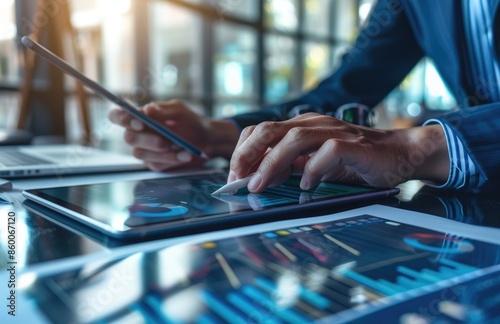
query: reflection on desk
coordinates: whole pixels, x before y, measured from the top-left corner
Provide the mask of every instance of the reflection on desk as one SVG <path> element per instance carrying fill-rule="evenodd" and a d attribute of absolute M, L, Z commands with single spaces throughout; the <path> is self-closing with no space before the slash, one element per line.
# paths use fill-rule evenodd
<path fill-rule="evenodd" d="M 500 316 L 500 265 L 500 240 L 495 236 L 497 244 L 484 242 L 458 234 L 441 232 L 394 221 L 394 216 L 387 219 L 367 213 L 326 222 L 280 228 L 243 236 L 178 245 L 135 254 L 107 262 L 94 262 L 72 269 L 40 277 L 28 272 L 24 276 L 24 282 L 33 282 L 23 290 L 33 305 L 54 323 L 132 322 L 185 323 L 310 323 L 314 321 L 337 323 L 352 321 L 362 323 L 376 319 L 386 322 L 415 323 L 468 323 L 487 322 Z M 401 210 L 391 209 L 387 213 L 398 214 Z"/>
<path fill-rule="evenodd" d="M 146 238 L 140 241 L 117 241 L 89 229 L 43 207 L 27 210 L 22 207 L 14 207 L 9 204 L 0 204 L 0 212 L 2 216 L 11 210 L 15 210 L 18 217 L 17 222 L 19 230 L 18 237 L 20 242 L 17 248 L 18 255 L 23 256 L 23 261 L 18 265 L 20 269 L 29 266 L 66 258 L 99 253 L 106 253 L 109 249 L 145 241 L 162 239 L 159 237 Z M 451 192 L 438 191 L 424 186 L 417 182 L 410 182 L 399 187 L 402 193 L 395 198 L 390 198 L 376 201 L 380 204 L 426 213 L 471 224 L 500 228 L 500 218 L 497 213 L 500 208 L 500 198 L 469 195 L 462 195 Z M 330 214 L 364 206 L 365 202 L 347 205 L 315 209 L 306 213 L 292 214 L 288 215 L 290 218 Z M 239 225 L 251 225 L 251 221 Z M 5 264 L 1 264 L 0 270 L 4 268 Z M 0 230 L 4 231 L 3 223 Z M 271 217 L 268 221 L 275 221 Z"/>
<path fill-rule="evenodd" d="M 411 194 L 411 199 L 404 201 L 400 201 L 397 207 L 440 216 L 463 223 L 475 225 L 500 228 L 500 216 L 498 212 L 500 209 L 500 197 L 491 195 L 476 195 L 463 193 L 452 190 L 448 191 L 438 190 L 434 188 L 425 186 L 416 191 Z M 409 190 L 401 190 L 407 194 Z"/>
<path fill-rule="evenodd" d="M 21 270 L 31 265 L 80 255 L 96 253 L 107 249 L 97 242 L 84 237 L 55 224 L 52 220 L 39 216 L 24 209 L 16 208 L 9 204 L 2 204 L 0 207 L 0 214 L 3 221 L 10 211 L 15 213 L 15 234 L 16 246 L 15 251 L 17 269 Z M 7 237 L 6 233 L 8 233 L 7 222 L 2 221 L 0 228 L 0 237 Z M 0 270 L 4 270 L 8 266 L 5 262 L 0 264 Z"/>

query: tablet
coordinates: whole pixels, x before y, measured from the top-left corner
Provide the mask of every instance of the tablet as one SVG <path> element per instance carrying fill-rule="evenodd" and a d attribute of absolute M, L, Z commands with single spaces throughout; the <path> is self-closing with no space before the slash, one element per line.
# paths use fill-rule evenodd
<path fill-rule="evenodd" d="M 245 190 L 240 190 L 235 195 L 225 194 L 215 197 L 210 194 L 226 183 L 227 173 L 222 171 L 213 171 L 202 174 L 135 181 L 128 181 L 23 191 L 25 197 L 114 237 L 134 237 L 198 228 L 202 226 L 226 224 L 247 219 L 320 206 L 331 205 L 393 195 L 398 194 L 398 189 L 378 189 L 361 186 L 354 186 L 323 182 L 311 190 L 304 191 L 299 188 L 300 178 L 292 177 L 283 184 L 269 189 L 260 194 L 252 194 Z"/>

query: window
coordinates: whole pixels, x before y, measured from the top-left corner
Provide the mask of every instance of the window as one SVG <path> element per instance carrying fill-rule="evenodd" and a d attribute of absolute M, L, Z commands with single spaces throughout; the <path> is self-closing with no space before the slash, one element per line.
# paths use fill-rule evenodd
<path fill-rule="evenodd" d="M 286 31 L 291 32 L 296 31 L 298 27 L 298 7 L 299 3 L 298 0 L 264 0 L 264 21 L 266 27 L 282 31 Z"/>
<path fill-rule="evenodd" d="M 251 98 L 256 90 L 256 35 L 255 31 L 248 27 L 222 23 L 218 23 L 215 27 L 215 50 L 214 61 L 215 83 L 215 93 L 218 98 L 232 97 Z"/>
<path fill-rule="evenodd" d="M 323 0 L 304 0 L 304 20 L 303 29 L 305 34 L 311 35 L 315 35 L 323 37 L 330 37 L 331 21 L 331 14 L 332 10 L 331 6 L 337 1 Z"/>
<path fill-rule="evenodd" d="M 306 42 L 303 47 L 304 51 L 303 58 L 304 56 L 303 69 L 304 73 L 303 88 L 306 89 L 310 89 L 316 86 L 320 79 L 329 74 L 331 65 L 330 54 L 330 48 L 327 44 L 321 43 L 310 42 Z"/>
<path fill-rule="evenodd" d="M 214 117 L 224 117 L 261 108 L 268 104 L 289 99 L 314 86 L 338 65 L 343 54 L 348 50 L 372 9 L 375 0 L 114 0 L 71 0 L 71 21 L 78 34 L 76 41 L 83 56 L 83 69 L 86 74 L 112 90 L 140 104 L 153 100 L 181 99 L 196 109 Z M 12 125 L 12 105 L 18 105 L 17 95 L 8 92 L 18 89 L 20 81 L 20 62 L 16 43 L 15 8 L 17 0 L 1 0 L 0 5 L 0 119 L 1 126 Z M 414 102 L 423 102 L 430 107 L 443 110 L 455 104 L 428 61 L 424 61 L 389 98 L 400 108 Z M 112 105 L 96 96 L 90 100 L 94 127 L 100 123 Z M 76 118 L 73 88 L 70 81 L 66 86 L 69 115 Z M 111 138 L 121 136 L 120 132 L 112 130 Z M 33 6 L 30 11 L 35 11 L 35 2 L 25 1 Z M 75 137 L 79 130 L 71 128 Z"/>
<path fill-rule="evenodd" d="M 430 112 L 440 110 L 451 110 L 455 108 L 456 102 L 449 90 L 439 75 L 431 59 L 425 58 L 413 69 L 401 84 L 388 95 L 386 102 L 386 106 L 389 117 L 396 119 L 402 118 L 419 122 L 420 117 L 428 111 Z"/>
<path fill-rule="evenodd" d="M 162 1 L 154 1 L 149 4 L 149 62 L 147 70 L 148 79 L 153 96 L 159 99 L 171 96 L 194 97 L 202 97 L 202 58 L 204 54 L 202 43 L 202 30 L 203 24 L 202 17 L 193 14 L 187 9 Z"/>
<path fill-rule="evenodd" d="M 0 128 L 8 128 L 13 127 L 16 123 L 17 114 L 14 108 L 19 105 L 18 95 L 13 91 L 18 87 L 20 80 L 19 59 L 16 42 L 17 29 L 15 22 L 15 0 L 2 0 L 0 3 L 0 90 L 5 90 L 0 92 Z"/>
<path fill-rule="evenodd" d="M 290 37 L 270 34 L 265 36 L 265 55 L 264 59 L 265 81 L 266 86 L 264 95 L 267 102 L 276 102 L 284 99 L 291 95 L 296 94 L 298 90 L 296 85 L 298 76 L 297 61 L 297 57 L 295 53 L 297 52 L 297 41 Z"/>
<path fill-rule="evenodd" d="M 17 31 L 15 23 L 15 15 L 14 0 L 4 0 L 0 2 L 0 79 L 2 83 L 8 83 L 13 84 L 19 82 L 19 72 L 18 68 L 19 66 L 16 42 Z"/>

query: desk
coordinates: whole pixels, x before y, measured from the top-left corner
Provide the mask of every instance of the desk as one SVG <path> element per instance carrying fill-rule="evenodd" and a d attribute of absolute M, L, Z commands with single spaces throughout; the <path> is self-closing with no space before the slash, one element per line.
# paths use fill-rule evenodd
<path fill-rule="evenodd" d="M 78 257 L 84 255 L 94 258 L 93 253 L 108 254 L 112 249 L 142 242 L 134 241 L 130 242 L 113 239 L 92 231 L 87 231 L 87 235 L 82 235 L 77 231 L 71 230 L 66 226 L 55 224 L 38 213 L 21 208 L 17 211 L 18 219 L 18 226 L 23 239 L 17 248 L 18 256 L 22 256 L 22 260 L 19 266 L 21 268 L 70 257 Z M 500 198 L 475 196 L 471 195 L 459 195 L 452 192 L 443 192 L 424 186 L 419 181 L 411 181 L 399 186 L 401 193 L 395 197 L 375 201 L 380 204 L 434 215 L 470 224 L 500 228 Z M 66 176 L 62 178 L 50 178 L 23 180 L 14 181 L 15 188 L 21 190 L 38 187 L 38 188 L 90 183 L 108 182 L 116 180 L 133 180 L 159 178 L 165 174 L 146 171 L 136 172 L 105 174 L 90 176 Z M 368 205 L 365 202 L 332 207 L 312 210 L 310 215 L 319 216 L 339 212 Z M 11 205 L 0 205 L 1 212 L 11 209 Z M 301 217 L 305 215 L 292 215 L 287 218 Z M 75 226 L 81 228 L 76 222 L 69 222 Z M 162 239 L 158 236 L 155 240 Z M 240 225 L 250 225 L 250 223 Z"/>
<path fill-rule="evenodd" d="M 151 250 L 165 245 L 161 238 L 155 238 L 155 240 L 130 242 L 113 240 L 96 234 L 87 232 L 83 235 L 63 224 L 56 224 L 36 212 L 24 210 L 21 206 L 14 207 L 18 220 L 17 227 L 18 243 L 16 250 L 19 271 L 36 270 L 40 273 L 54 271 L 60 264 L 79 263 L 85 260 L 105 259 L 112 254 L 116 256 L 118 254 L 127 255 L 135 251 Z M 470 224 L 485 226 L 492 228 L 500 228 L 500 218 L 498 212 L 500 205 L 500 198 L 465 195 L 458 195 L 451 192 L 444 193 L 424 186 L 419 182 L 413 181 L 400 186 L 401 192 L 398 196 L 377 201 L 378 204 L 431 214 L 439 218 L 447 218 Z M 94 177 L 67 177 L 63 179 L 53 179 L 59 185 L 65 185 L 79 183 L 105 182 L 117 179 L 139 179 L 161 177 L 162 174 L 151 172 L 131 172 L 133 173 L 101 175 Z M 341 212 L 367 205 L 357 203 L 331 208 L 314 209 L 308 216 L 317 216 Z M 38 181 L 21 181 L 15 182 L 15 187 L 24 189 L 35 186 L 44 187 L 54 185 L 50 179 L 43 179 Z M 169 240 L 169 244 L 173 244 L 196 238 L 196 234 Z M 265 231 L 266 224 L 254 224 L 254 230 L 259 231 Z M 4 205 L 0 207 L 2 214 L 13 208 L 8 205 Z M 305 216 L 289 214 L 287 218 L 297 218 Z M 275 221 L 283 218 L 278 217 L 268 221 Z M 240 225 L 252 225 L 250 222 Z M 215 231 L 214 238 L 218 235 Z"/>

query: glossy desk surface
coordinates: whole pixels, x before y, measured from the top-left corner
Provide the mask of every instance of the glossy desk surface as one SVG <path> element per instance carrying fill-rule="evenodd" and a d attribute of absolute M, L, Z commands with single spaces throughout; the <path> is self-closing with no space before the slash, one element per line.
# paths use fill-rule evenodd
<path fill-rule="evenodd" d="M 57 222 L 61 217 L 47 209 L 28 210 L 24 204 L 12 205 L 0 202 L 0 209 L 3 217 L 13 209 L 16 213 L 18 244 L 16 248 L 19 269 L 52 261 L 82 256 L 107 255 L 112 249 L 166 239 L 163 237 L 157 237 L 147 240 L 136 241 L 117 240 L 86 228 L 76 223 L 65 219 L 61 222 Z M 318 216 L 335 213 L 376 203 L 383 205 L 421 212 L 469 224 L 491 227 L 500 228 L 500 198 L 492 196 L 480 196 L 464 194 L 458 194 L 453 191 L 441 191 L 424 185 L 418 181 L 411 181 L 399 186 L 401 191 L 397 196 L 378 200 L 372 200 L 365 203 L 358 203 L 311 210 L 307 216 Z M 121 179 L 139 179 L 161 177 L 160 173 L 144 172 L 118 173 L 106 175 L 97 175 L 93 178 L 77 176 L 73 177 L 68 177 L 64 180 L 45 178 L 39 180 L 29 181 L 24 180 L 15 182 L 15 186 L 22 189 L 38 187 L 60 186 L 80 183 L 105 182 Z M 305 217 L 303 212 L 296 215 L 289 213 L 285 216 L 279 216 L 268 221 L 273 221 Z M 190 233 L 185 236 L 181 236 L 179 240 L 196 235 L 196 233 Z M 238 224 L 242 226 L 256 224 L 251 222 Z M 211 230 L 221 230 L 224 228 L 214 228 Z M 6 223 L 1 225 L 3 230 Z M 17 190 L 17 196 L 21 190 Z"/>
<path fill-rule="evenodd" d="M 4 202 L 0 204 L 0 212 L 4 221 L 1 227 L 2 237 L 7 237 L 6 226 L 9 212 L 16 214 L 16 266 L 19 273 L 29 274 L 35 270 L 41 278 L 46 275 L 55 280 L 47 279 L 49 283 L 59 283 L 62 288 L 66 285 L 76 283 L 72 278 L 78 279 L 86 271 L 93 273 L 102 271 L 102 278 L 106 278 L 105 273 L 112 274 L 111 281 L 116 273 L 114 269 L 127 269 L 131 266 L 142 265 L 137 270 L 137 275 L 132 276 L 134 284 L 130 286 L 129 294 L 122 295 L 137 298 L 137 301 L 120 300 L 126 297 L 116 299 L 114 303 L 117 309 L 128 310 L 126 314 L 121 311 L 111 317 L 147 315 L 157 316 L 162 313 L 168 317 L 167 304 L 158 304 L 159 285 L 169 282 L 169 276 L 160 274 L 170 271 L 175 275 L 175 264 L 182 261 L 184 256 L 188 253 L 193 256 L 199 255 L 193 250 L 184 250 L 183 245 L 178 245 L 169 250 L 167 246 L 188 240 L 196 240 L 200 233 L 191 233 L 174 238 L 157 237 L 153 239 L 137 241 L 128 241 L 113 239 L 84 227 L 75 222 L 69 221 L 46 209 L 36 208 L 25 202 L 10 203 Z M 318 216 L 344 212 L 348 212 L 353 209 L 376 204 L 429 214 L 428 219 L 431 223 L 434 217 L 437 225 L 444 219 L 449 219 L 459 222 L 485 227 L 476 232 L 476 240 L 479 233 L 487 232 L 497 238 L 496 229 L 500 236 L 500 198 L 492 196 L 478 196 L 441 191 L 428 187 L 417 181 L 413 181 L 400 185 L 401 192 L 397 196 L 388 198 L 326 208 L 317 208 L 307 213 L 289 213 L 268 219 L 263 223 L 258 224 L 247 221 L 236 226 L 229 230 L 238 234 L 245 228 L 257 228 L 256 233 L 266 233 L 268 222 L 286 220 L 282 226 L 286 226 L 287 220 L 306 219 L 310 216 Z M 453 306 L 454 298 L 459 298 L 462 303 L 463 298 L 474 294 L 478 279 L 481 285 L 490 284 L 497 291 L 487 297 L 494 302 L 498 310 L 498 289 L 500 285 L 497 279 L 499 270 L 497 263 L 499 258 L 498 245 L 482 245 L 476 241 L 472 241 L 478 247 L 477 252 L 482 253 L 477 255 L 473 261 L 486 267 L 492 264 L 497 266 L 490 267 L 488 271 L 483 271 L 482 277 L 471 277 L 466 284 L 456 283 L 451 286 L 432 291 L 424 295 L 413 295 L 409 298 L 405 293 L 397 295 L 407 296 L 399 300 L 397 309 L 379 307 L 377 312 L 371 312 L 362 319 L 365 321 L 374 322 L 391 318 L 397 318 L 401 319 L 410 316 L 418 309 L 418 315 L 422 315 L 416 322 L 408 321 L 404 323 L 425 323 L 421 322 L 423 314 L 428 319 L 434 317 L 428 316 L 429 306 L 437 306 L 432 303 L 436 300 L 440 302 L 439 306 Z M 7 198 L 20 198 L 20 189 L 54 186 L 56 181 L 58 186 L 65 185 L 112 181 L 118 179 L 139 179 L 159 177 L 159 174 L 150 172 L 138 172 L 136 173 L 101 175 L 93 177 L 66 177 L 62 184 L 60 179 L 43 179 L 36 181 L 19 181 L 14 183 L 17 191 L 7 194 Z M 48 315 L 53 311 L 53 318 L 60 319 L 58 313 L 63 305 L 57 306 L 58 300 L 51 301 L 51 294 L 47 295 L 43 281 L 35 286 L 34 293 L 39 309 L 45 309 Z M 236 238 L 219 240 L 218 234 L 228 230 L 224 228 L 210 228 L 212 232 L 208 234 L 216 244 L 226 244 L 225 249 L 230 255 L 235 243 L 245 245 L 244 241 L 249 240 L 248 247 L 252 247 L 252 236 L 243 236 Z M 91 284 L 67 292 L 76 294 L 67 300 L 80 300 L 82 296 L 87 296 L 82 300 L 87 301 L 95 295 L 103 297 L 103 290 L 92 291 L 92 287 L 99 289 L 100 276 L 96 276 L 96 287 Z M 309 291 L 304 285 L 306 293 L 303 297 L 311 303 L 316 309 L 321 307 L 324 300 L 313 291 Z M 210 290 L 200 289 L 209 295 L 203 295 L 216 311 L 223 315 L 224 311 L 216 296 L 211 294 Z M 90 269 L 82 269 L 68 272 L 58 277 L 57 272 L 62 265 L 67 269 L 71 269 L 73 263 L 77 269 L 81 265 L 90 265 Z M 255 277 L 256 283 L 267 290 L 272 284 L 261 277 Z M 257 305 L 244 304 L 245 298 L 251 297 L 252 290 L 248 290 L 239 303 L 239 307 Z M 203 260 L 209 260 L 205 254 L 191 260 L 203 268 L 207 268 L 199 263 Z M 309 308 L 310 312 L 305 311 L 306 316 L 315 314 L 320 318 L 329 312 L 317 312 Z M 357 216 L 360 221 L 376 224 L 379 220 L 375 217 L 368 220 L 362 220 L 363 216 Z M 222 254 L 215 253 L 216 261 L 210 261 L 224 265 Z M 395 240 L 390 235 L 381 235 L 377 240 Z M 250 268 L 238 268 L 238 271 L 252 275 Z M 427 262 L 433 258 L 419 259 L 415 261 L 418 269 L 420 262 Z M 197 272 L 190 273 L 194 276 L 207 276 L 207 272 Z M 25 319 L 31 322 L 38 323 L 39 316 L 34 314 L 34 318 Z M 461 323 L 474 318 L 469 316 L 466 321 L 460 321 L 455 318 L 448 323 Z M 68 315 L 72 319 L 78 315 L 78 308 L 74 308 L 75 313 Z M 170 301 L 176 305 L 186 305 L 181 301 L 173 300 Z M 423 271 L 431 272 L 432 264 L 428 264 Z M 165 297 L 165 303 L 175 294 L 168 293 Z M 442 313 L 438 312 L 441 319 L 446 318 L 445 311 L 441 309 Z M 0 266 L 4 271 L 8 264 L 7 259 Z M 239 291 L 234 287 L 225 287 L 226 291 Z M 446 233 L 448 229 L 441 226 L 437 231 Z M 204 283 L 217 282 L 218 278 L 212 278 Z M 466 265 L 461 266 L 470 273 L 472 268 Z M 359 296 L 375 296 L 365 291 Z M 232 258 L 230 262 L 235 262 L 239 259 L 236 251 L 236 258 Z M 281 268 L 282 275 L 286 274 L 286 268 Z M 203 281 L 192 287 L 198 289 Z M 474 247 L 465 243 L 462 248 Z M 377 253 L 384 255 L 384 250 L 379 249 Z M 230 295 L 235 298 L 242 298 L 242 295 Z M 147 311 L 147 307 L 153 307 L 152 313 Z M 304 270 L 306 264 L 301 264 L 299 268 Z M 175 254 L 176 248 L 180 251 L 182 255 Z M 216 289 L 220 288 L 219 283 L 214 283 Z M 285 316 L 284 312 L 273 315 Z M 142 257 L 140 262 L 134 256 Z M 224 269 L 228 278 L 232 277 Z M 102 265 L 95 268 L 92 264 Z M 192 292 L 186 288 L 185 293 Z M 360 275 L 353 272 L 349 275 Z M 455 238 L 449 236 L 446 240 Z M 263 314 L 253 314 L 259 317 Z M 451 225 L 456 223 L 444 222 Z M 203 247 L 203 243 L 196 248 Z M 323 260 L 327 263 L 333 261 Z M 390 291 L 386 295 L 392 295 Z M 122 306 L 130 304 L 134 306 Z M 300 307 L 306 307 L 302 303 Z M 369 252 L 366 256 L 371 257 Z M 50 277 L 55 273 L 55 277 Z M 464 310 L 463 306 L 460 311 Z"/>

